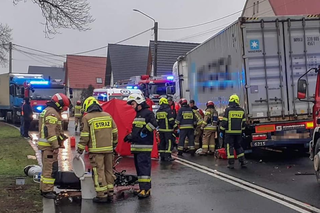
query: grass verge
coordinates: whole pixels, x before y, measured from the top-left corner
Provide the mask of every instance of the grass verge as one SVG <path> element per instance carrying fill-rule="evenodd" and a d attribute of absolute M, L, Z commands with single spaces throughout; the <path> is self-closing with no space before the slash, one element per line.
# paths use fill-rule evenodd
<path fill-rule="evenodd" d="M 15 185 L 15 181 L 17 177 L 25 177 L 23 170 L 25 166 L 32 164 L 37 164 L 36 160 L 27 159 L 27 155 L 35 155 L 34 151 L 26 140 L 20 136 L 19 130 L 0 122 L 0 193 L 0 212 L 21 213 L 27 212 L 34 213 L 42 212 L 42 199 L 39 192 L 39 184 L 33 182 L 32 178 L 26 177 L 26 183 L 22 186 Z"/>

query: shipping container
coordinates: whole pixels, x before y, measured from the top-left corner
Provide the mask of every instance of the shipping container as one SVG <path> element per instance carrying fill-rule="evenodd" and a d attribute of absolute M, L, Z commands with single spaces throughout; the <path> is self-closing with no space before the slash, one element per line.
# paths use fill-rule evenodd
<path fill-rule="evenodd" d="M 252 18 L 241 18 L 217 34 L 189 52 L 179 60 L 177 67 L 181 79 L 186 78 L 188 83 L 182 83 L 186 88 L 180 88 L 182 96 L 195 100 L 200 108 L 205 108 L 205 103 L 212 99 L 221 114 L 227 106 L 230 95 L 237 94 L 240 98 L 240 104 L 245 110 L 250 126 L 246 131 L 251 146 L 280 146 L 296 144 L 306 146 L 310 140 L 312 115 L 312 108 L 311 103 L 297 100 L 297 81 L 307 70 L 320 64 L 320 17 L 308 16 L 287 16 L 288 17 Z M 316 74 L 312 72 L 307 75 L 308 87 L 307 97 L 314 96 L 316 80 Z M 182 91 L 189 91 L 191 95 L 186 94 Z M 257 137 L 258 134 L 262 137 Z"/>

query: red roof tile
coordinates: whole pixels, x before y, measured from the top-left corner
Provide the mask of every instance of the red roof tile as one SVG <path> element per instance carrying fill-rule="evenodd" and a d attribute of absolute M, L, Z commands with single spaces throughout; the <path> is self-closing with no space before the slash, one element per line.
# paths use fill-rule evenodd
<path fill-rule="evenodd" d="M 270 0 L 270 2 L 274 11 L 277 16 L 282 15 L 311 15 L 320 14 L 320 0 Z"/>
<path fill-rule="evenodd" d="M 106 57 L 81 56 L 73 55 L 67 55 L 67 59 L 66 63 L 67 69 L 67 77 L 66 82 L 69 82 L 69 87 L 75 89 L 82 89 L 87 88 L 91 84 L 95 88 L 102 88 L 105 84 L 106 67 L 107 59 Z M 102 78 L 102 83 L 100 84 L 97 83 L 97 78 Z"/>

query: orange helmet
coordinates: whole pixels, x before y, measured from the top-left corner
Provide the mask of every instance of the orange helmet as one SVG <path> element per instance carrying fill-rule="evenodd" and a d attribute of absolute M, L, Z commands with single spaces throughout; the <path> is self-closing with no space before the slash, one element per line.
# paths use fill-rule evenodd
<path fill-rule="evenodd" d="M 81 101 L 79 99 L 76 103 L 77 105 L 81 105 Z"/>
<path fill-rule="evenodd" d="M 207 108 L 209 106 L 213 106 L 214 108 L 214 104 L 213 101 L 208 101 L 206 104 Z"/>
<path fill-rule="evenodd" d="M 55 104 L 59 110 L 63 110 L 65 111 L 69 108 L 70 104 L 70 99 L 65 95 L 61 93 L 56 93 L 53 97 L 52 95 L 51 101 L 55 103 Z"/>
<path fill-rule="evenodd" d="M 186 105 L 187 104 L 187 100 L 185 98 L 181 98 L 183 99 L 180 99 L 179 104 L 182 105 Z"/>

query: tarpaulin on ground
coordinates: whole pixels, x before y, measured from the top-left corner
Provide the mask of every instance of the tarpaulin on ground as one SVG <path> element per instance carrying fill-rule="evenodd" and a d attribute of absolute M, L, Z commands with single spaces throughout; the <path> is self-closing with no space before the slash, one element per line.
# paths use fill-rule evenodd
<path fill-rule="evenodd" d="M 131 106 L 127 105 L 126 101 L 115 99 L 113 99 L 109 101 L 102 104 L 101 106 L 104 111 L 109 113 L 113 118 L 117 126 L 118 130 L 118 144 L 116 150 L 121 156 L 126 156 L 131 154 L 130 147 L 130 143 L 125 143 L 124 141 L 124 137 L 130 133 L 132 129 L 132 124 L 134 119 L 136 115 L 135 111 Z M 153 149 L 151 155 L 154 159 L 158 157 L 158 152 L 156 140 L 154 140 L 154 144 Z"/>

